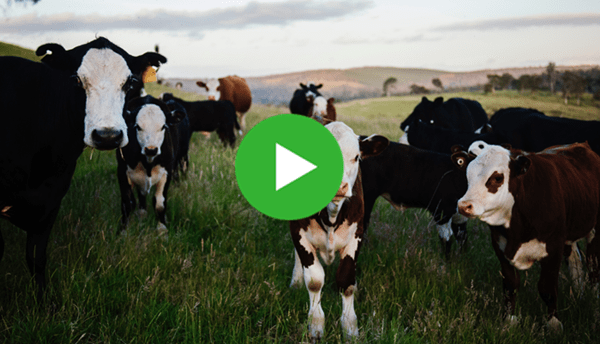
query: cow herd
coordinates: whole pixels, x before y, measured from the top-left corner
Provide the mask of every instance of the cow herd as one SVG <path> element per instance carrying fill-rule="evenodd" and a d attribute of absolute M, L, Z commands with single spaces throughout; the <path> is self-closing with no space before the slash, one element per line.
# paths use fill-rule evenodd
<path fill-rule="evenodd" d="M 357 337 L 359 328 L 354 307 L 356 284 L 356 263 L 376 199 L 381 196 L 397 209 L 412 207 L 427 209 L 436 224 L 444 256 L 449 257 L 453 240 L 462 248 L 467 244 L 467 218 L 478 218 L 490 226 L 492 246 L 501 265 L 507 318 L 514 322 L 516 295 L 519 285 L 518 269 L 524 271 L 540 260 L 539 292 L 548 309 L 548 325 L 554 329 L 563 328 L 557 313 L 558 274 L 562 260 L 566 258 L 578 290 L 585 286 L 582 269 L 586 265 L 593 284 L 600 278 L 598 259 L 600 240 L 594 240 L 595 228 L 600 219 L 600 122 L 549 117 L 534 109 L 508 108 L 496 112 L 490 119 L 477 101 L 459 98 L 428 100 L 425 96 L 401 125 L 404 135 L 397 144 L 380 135 L 359 136 L 347 125 L 338 121 L 333 98 L 326 99 L 318 90 L 324 85 L 300 84 L 290 103 L 290 113 L 311 117 L 323 124 L 337 140 L 344 158 L 344 178 L 334 198 L 323 210 L 307 218 L 289 222 L 295 255 L 291 286 L 305 286 L 309 294 L 309 324 L 311 338 L 323 337 L 325 317 L 320 301 L 325 275 L 320 260 L 329 265 L 341 255 L 335 281 L 342 298 L 341 326 L 348 337 Z M 251 106 L 251 92 L 243 78 L 233 76 L 196 83 L 208 92 L 209 101 L 187 102 L 166 92 L 158 98 L 140 95 L 148 74 L 168 60 L 154 51 L 135 57 L 102 37 L 67 51 L 58 44 L 42 44 L 36 52 L 43 62 L 34 62 L 14 57 L 0 57 L 7 71 L 0 76 L 0 100 L 4 123 L 0 130 L 0 216 L 27 232 L 26 263 L 38 287 L 37 296 L 42 298 L 46 284 L 46 250 L 50 232 L 74 173 L 77 159 L 85 147 L 116 151 L 118 183 L 121 193 L 122 227 L 126 227 L 133 210 L 146 210 L 146 198 L 154 188 L 153 202 L 160 231 L 166 231 L 167 192 L 171 183 L 187 170 L 190 139 L 194 131 L 216 131 L 223 144 L 232 148 L 245 126 L 245 115 Z M 577 244 L 582 240 L 587 242 L 585 259 Z M 0 234 L 0 260 L 4 252 L 4 240 Z"/>

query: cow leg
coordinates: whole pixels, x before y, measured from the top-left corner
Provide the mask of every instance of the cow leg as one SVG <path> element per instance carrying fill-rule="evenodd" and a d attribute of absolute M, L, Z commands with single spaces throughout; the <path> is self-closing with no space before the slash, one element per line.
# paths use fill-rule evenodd
<path fill-rule="evenodd" d="M 137 193 L 139 202 L 139 206 L 138 204 L 139 209 L 138 214 L 144 218 L 147 213 L 147 194 L 143 192 L 139 189 L 137 189 Z"/>
<path fill-rule="evenodd" d="M 299 288 L 304 282 L 303 269 L 300 258 L 296 250 L 294 250 L 295 260 L 294 266 L 292 274 L 292 279 L 290 285 L 291 288 Z"/>
<path fill-rule="evenodd" d="M 567 258 L 567 262 L 571 276 L 573 284 L 578 295 L 581 296 L 583 292 L 584 284 L 584 277 L 582 256 L 579 250 L 577 243 L 573 243 L 570 246 L 565 244 L 564 256 L 568 257 Z"/>
<path fill-rule="evenodd" d="M 219 128 L 217 131 L 220 140 L 223 144 L 225 149 L 226 147 L 227 149 L 227 145 L 229 140 L 226 134 L 226 131 Z M 232 146 L 233 148 L 233 145 Z"/>
<path fill-rule="evenodd" d="M 122 228 L 124 228 L 128 225 L 130 213 L 134 210 L 136 206 L 136 202 L 135 198 L 133 194 L 133 187 L 131 182 L 127 176 L 125 171 L 126 167 L 124 163 L 123 164 L 119 163 L 118 170 L 118 179 L 121 196 L 121 209 L 122 213 L 121 222 Z"/>
<path fill-rule="evenodd" d="M 594 287 L 600 280 L 600 242 L 600 238 L 597 234 L 594 228 L 590 233 L 587 238 L 586 256 L 587 264 L 589 272 L 589 279 Z"/>
<path fill-rule="evenodd" d="M 548 307 L 548 324 L 551 329 L 555 331 L 558 331 L 562 330 L 562 324 L 557 318 L 557 309 L 558 281 L 560 266 L 563 256 L 562 246 L 561 248 L 553 253 L 549 252 L 548 256 L 540 260 L 541 266 L 541 272 L 538 284 L 538 290 L 541 297 Z"/>
<path fill-rule="evenodd" d="M 516 296 L 520 283 L 520 276 L 516 269 L 510 263 L 506 258 L 503 251 L 506 244 L 506 238 L 502 236 L 496 228 L 502 228 L 500 227 L 490 226 L 492 243 L 492 246 L 501 266 L 501 272 L 503 283 L 503 287 L 505 303 L 507 314 L 507 320 L 512 323 L 516 323 L 517 320 L 515 314 Z"/>
<path fill-rule="evenodd" d="M 466 225 L 468 218 L 458 213 L 457 213 L 452 216 L 451 224 L 453 233 L 456 239 L 460 251 L 462 251 L 466 246 L 467 241 L 468 237 L 467 229 Z"/>
<path fill-rule="evenodd" d="M 159 224 L 157 228 L 160 231 L 165 231 L 167 230 L 165 217 L 167 205 L 166 197 L 170 183 L 170 179 L 165 170 L 165 173 L 162 173 L 160 178 L 156 186 L 155 194 L 153 198 L 153 203 Z"/>
<path fill-rule="evenodd" d="M 53 210 L 46 220 L 39 224 L 39 228 L 35 228 L 39 233 L 34 234 L 32 228 L 27 228 L 26 251 L 26 260 L 28 268 L 38 287 L 37 297 L 39 302 L 41 301 L 47 285 L 46 279 L 47 247 L 49 235 L 58 213 L 58 208 Z"/>
<path fill-rule="evenodd" d="M 4 251 L 4 241 L 1 230 L 0 232 L 0 260 L 1 262 L 3 257 Z"/>
<path fill-rule="evenodd" d="M 446 223 L 436 225 L 442 248 L 443 253 L 444 252 L 446 259 L 449 259 L 452 243 L 450 240 L 453 234 L 451 221 L 448 219 Z"/>
<path fill-rule="evenodd" d="M 340 262 L 336 276 L 336 282 L 342 298 L 342 312 L 341 321 L 343 330 L 347 337 L 354 337 L 358 336 L 357 317 L 354 310 L 354 294 L 356 290 L 356 261 L 359 251 L 361 240 L 360 238 L 354 237 L 340 253 Z"/>
<path fill-rule="evenodd" d="M 246 122 L 245 117 L 246 119 L 246 114 L 244 113 L 238 113 L 239 118 L 240 120 L 239 122 L 241 130 L 244 131 L 246 127 Z"/>

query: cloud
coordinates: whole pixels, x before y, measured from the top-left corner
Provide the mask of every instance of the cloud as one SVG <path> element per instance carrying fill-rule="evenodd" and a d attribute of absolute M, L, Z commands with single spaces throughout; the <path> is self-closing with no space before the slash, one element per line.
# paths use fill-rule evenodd
<path fill-rule="evenodd" d="M 432 31 L 458 31 L 473 30 L 482 31 L 496 29 L 515 29 L 527 27 L 542 26 L 583 26 L 600 25 L 600 14 L 566 14 L 530 17 L 522 17 L 498 19 L 489 20 L 474 22 L 467 22 L 451 24 L 437 27 Z"/>
<path fill-rule="evenodd" d="M 154 31 L 188 31 L 202 37 L 198 31 L 208 31 L 220 29 L 239 29 L 254 25 L 287 25 L 296 21 L 316 21 L 340 17 L 373 7 L 373 0 L 331 0 L 323 2 L 317 2 L 313 0 L 289 0 L 275 3 L 264 3 L 253 1 L 244 6 L 200 12 L 186 11 L 171 11 L 163 10 L 145 11 L 132 15 L 101 16 L 96 14 L 86 15 L 75 15 L 70 13 L 42 16 L 31 14 L 0 20 L 0 32 L 7 33 L 35 33 L 51 31 L 75 31 L 88 30 L 95 31 L 117 29 L 132 29 Z"/>

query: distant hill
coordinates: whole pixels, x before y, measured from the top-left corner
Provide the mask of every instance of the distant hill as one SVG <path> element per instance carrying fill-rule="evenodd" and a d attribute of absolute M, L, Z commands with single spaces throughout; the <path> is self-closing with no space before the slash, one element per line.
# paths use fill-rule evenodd
<path fill-rule="evenodd" d="M 0 42 L 0 56 L 15 56 L 24 58 L 35 61 L 40 61 L 42 57 L 38 57 L 33 50 L 32 50 L 8 43 Z"/>
<path fill-rule="evenodd" d="M 445 88 L 460 89 L 475 87 L 488 83 L 487 75 L 509 73 L 516 78 L 524 74 L 541 74 L 545 72 L 545 67 L 535 67 L 492 69 L 467 72 L 452 72 L 437 70 L 409 68 L 381 67 L 366 67 L 346 69 L 333 69 L 315 70 L 258 77 L 245 77 L 252 91 L 253 102 L 268 104 L 288 104 L 295 89 L 299 87 L 300 82 L 305 83 L 309 81 L 324 85 L 320 92 L 327 97 L 334 97 L 338 100 L 346 100 L 358 98 L 369 98 L 381 96 L 383 92 L 382 88 L 384 81 L 391 77 L 397 78 L 393 93 L 409 93 L 411 84 L 417 84 L 435 92 L 435 88 L 431 82 L 432 78 L 439 78 Z M 173 79 L 164 80 L 171 85 L 182 82 L 184 91 L 205 94 L 195 83 L 198 79 Z M 557 71 L 585 69 L 586 70 L 599 66 L 587 65 L 578 66 L 556 66 Z"/>

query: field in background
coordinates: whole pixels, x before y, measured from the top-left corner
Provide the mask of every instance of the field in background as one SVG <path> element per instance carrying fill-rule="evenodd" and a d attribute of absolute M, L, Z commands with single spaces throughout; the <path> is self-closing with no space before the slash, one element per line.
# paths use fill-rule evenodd
<path fill-rule="evenodd" d="M 48 267 L 49 288 L 45 302 L 40 307 L 33 301 L 34 289 L 24 261 L 25 233 L 2 220 L 0 227 L 7 247 L 0 268 L 0 343 L 295 343 L 307 341 L 308 292 L 304 289 L 288 289 L 294 260 L 287 222 L 273 220 L 255 211 L 240 194 L 234 175 L 235 150 L 223 149 L 214 134 L 209 140 L 195 133 L 190 150 L 191 165 L 185 179 L 171 187 L 168 199 L 168 238 L 156 234 L 157 221 L 151 208 L 145 218 L 133 218 L 126 231 L 119 231 L 120 196 L 117 184 L 115 152 L 84 151 L 51 236 Z M 523 274 L 517 307 L 520 324 L 511 328 L 502 319 L 502 298 L 499 265 L 490 245 L 488 227 L 475 220 L 469 221 L 469 246 L 464 252 L 454 252 L 448 262 L 443 258 L 435 228 L 428 213 L 420 210 L 397 211 L 380 199 L 375 207 L 366 242 L 358 258 L 358 292 L 355 305 L 360 330 L 359 343 L 597 343 L 600 326 L 600 302 L 597 289 L 588 288 L 580 298 L 573 292 L 566 268 L 560 273 L 559 310 L 565 331 L 559 335 L 550 334 L 545 326 L 546 308 L 537 293 L 538 264 Z M 400 136 L 399 123 L 410 113 L 421 96 L 368 99 L 336 104 L 338 116 L 360 134 L 380 133 L 396 141 Z M 500 93 L 495 95 L 447 94 L 443 97 L 460 96 L 479 100 L 489 114 L 502 107 L 515 106 L 534 107 L 549 114 L 584 119 L 600 119 L 600 110 L 587 98 L 581 107 L 564 105 L 559 98 L 548 95 L 525 96 L 514 93 Z M 322 303 L 326 318 L 324 343 L 343 343 L 340 320 L 341 299 L 335 287 L 336 262 L 327 268 Z M 289 112 L 287 108 L 255 105 L 250 110 L 247 120 L 249 128 L 268 116 Z M 150 84 L 146 91 L 156 96 L 167 89 Z M 173 92 L 187 99 L 197 95 Z"/>

